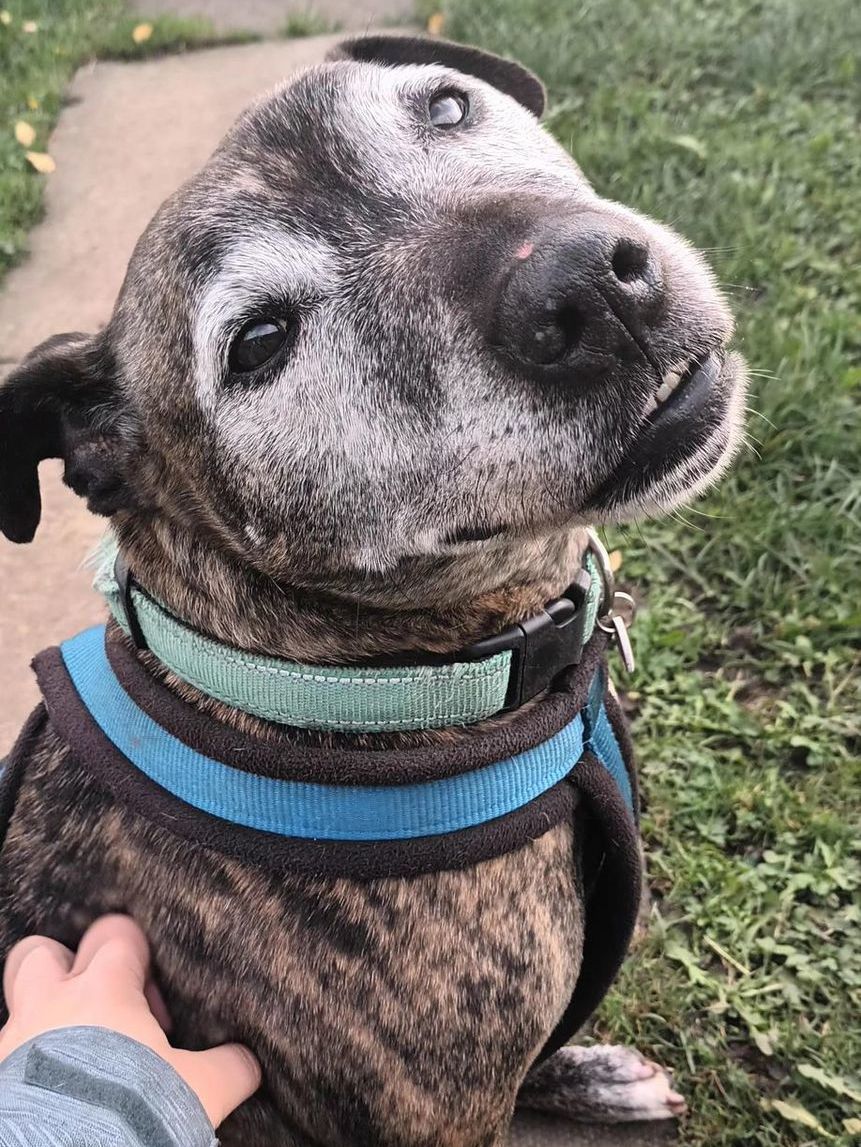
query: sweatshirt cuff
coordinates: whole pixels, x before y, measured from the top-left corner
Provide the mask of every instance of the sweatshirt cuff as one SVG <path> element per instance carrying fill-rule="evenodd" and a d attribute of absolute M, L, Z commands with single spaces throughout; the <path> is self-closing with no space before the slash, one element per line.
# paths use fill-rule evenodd
<path fill-rule="evenodd" d="M 217 1143 L 212 1126 L 197 1096 L 174 1069 L 151 1049 L 129 1037 L 102 1027 L 75 1026 L 44 1033 L 20 1047 L 0 1065 L 0 1082 L 9 1083 L 14 1079 L 27 1087 L 38 1088 L 116 1116 L 130 1132 L 128 1143 L 151 1147 L 216 1147 Z"/>

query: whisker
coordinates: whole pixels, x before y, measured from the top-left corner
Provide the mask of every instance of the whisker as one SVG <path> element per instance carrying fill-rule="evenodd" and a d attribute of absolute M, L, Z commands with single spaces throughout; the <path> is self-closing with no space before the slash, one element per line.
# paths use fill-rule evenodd
<path fill-rule="evenodd" d="M 745 410 L 748 415 L 755 416 L 767 424 L 771 428 L 776 431 L 779 427 L 760 411 L 751 407 L 745 407 Z"/>

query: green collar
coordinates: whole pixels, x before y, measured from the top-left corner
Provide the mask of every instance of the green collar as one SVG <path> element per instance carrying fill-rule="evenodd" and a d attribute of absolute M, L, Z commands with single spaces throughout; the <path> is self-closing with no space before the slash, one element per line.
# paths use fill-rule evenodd
<path fill-rule="evenodd" d="M 294 727 L 351 732 L 407 731 L 470 724 L 519 706 L 548 687 L 564 668 L 577 664 L 598 623 L 605 629 L 613 601 L 612 578 L 603 548 L 590 531 L 590 545 L 577 579 L 561 598 L 549 604 L 539 615 L 446 657 L 413 658 L 411 665 L 312 666 L 250 653 L 219 642 L 191 628 L 135 583 L 120 556 L 114 537 L 107 536 L 94 586 L 105 596 L 115 619 L 140 649 L 148 649 L 174 674 L 212 698 L 265 720 Z"/>

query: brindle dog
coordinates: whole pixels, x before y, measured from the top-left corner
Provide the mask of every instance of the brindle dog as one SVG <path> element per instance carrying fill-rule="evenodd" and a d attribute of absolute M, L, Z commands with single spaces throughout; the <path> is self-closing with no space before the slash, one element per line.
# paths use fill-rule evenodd
<path fill-rule="evenodd" d="M 444 42 L 378 37 L 346 43 L 329 62 L 305 71 L 245 111 L 203 170 L 165 203 L 138 243 L 111 321 L 99 334 L 62 334 L 37 347 L 0 389 L 0 526 L 12 541 L 28 542 L 39 523 L 38 461 L 63 457 L 66 482 L 111 522 L 138 581 L 194 627 L 234 646 L 311 663 L 349 663 L 380 655 L 453 650 L 531 614 L 563 590 L 580 564 L 585 523 L 628 520 L 670 508 L 708 485 L 730 460 L 740 431 L 744 364 L 725 350 L 732 319 L 703 260 L 673 232 L 595 194 L 575 163 L 540 126 L 542 85 L 519 65 Z M 367 882 L 273 875 L 173 836 L 124 807 L 97 785 L 38 710 L 28 730 L 33 746 L 2 853 L 0 948 L 35 930 L 74 944 L 91 919 L 114 909 L 132 913 L 147 931 L 181 1045 L 196 1046 L 239 1038 L 260 1055 L 266 1088 L 225 1124 L 222 1142 L 250 1147 L 377 1144 L 381 1147 L 488 1147 L 502 1143 L 522 1084 L 521 1101 L 583 1117 L 664 1117 L 679 1108 L 665 1075 L 622 1049 L 563 1050 L 530 1077 L 525 1074 L 569 1000 L 577 977 L 584 929 L 576 826 L 559 826 L 521 850 L 463 871 Z M 406 745 L 481 734 L 483 728 L 362 738 L 278 729 L 212 702 L 168 677 L 170 686 L 234 727 L 296 744 Z"/>

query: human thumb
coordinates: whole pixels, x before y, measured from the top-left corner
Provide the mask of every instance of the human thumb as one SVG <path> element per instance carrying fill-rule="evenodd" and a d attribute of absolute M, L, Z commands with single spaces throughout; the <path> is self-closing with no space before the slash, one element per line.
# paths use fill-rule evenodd
<path fill-rule="evenodd" d="M 226 1044 L 208 1050 L 197 1052 L 175 1051 L 171 1059 L 173 1065 L 189 1086 L 196 1092 L 212 1124 L 216 1128 L 237 1107 L 254 1093 L 260 1085 L 262 1077 L 259 1063 L 250 1050 L 239 1044 Z"/>

